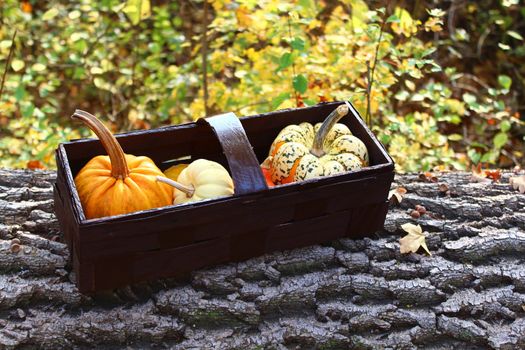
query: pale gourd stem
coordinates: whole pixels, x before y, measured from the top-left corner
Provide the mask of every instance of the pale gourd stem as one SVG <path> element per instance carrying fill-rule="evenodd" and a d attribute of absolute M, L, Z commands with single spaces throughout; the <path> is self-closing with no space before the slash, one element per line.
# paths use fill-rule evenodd
<path fill-rule="evenodd" d="M 329 132 L 338 121 L 349 112 L 349 107 L 345 104 L 338 106 L 334 111 L 333 110 L 323 122 L 315 136 L 312 149 L 311 148 L 310 153 L 318 157 L 322 157 L 325 153 L 323 149 L 323 144 L 325 139 Z"/>
<path fill-rule="evenodd" d="M 181 191 L 186 194 L 188 198 L 192 197 L 195 191 L 194 187 L 189 187 L 184 185 L 180 183 L 165 177 L 157 176 L 157 181 L 159 181 L 167 184 Z"/>
<path fill-rule="evenodd" d="M 124 179 L 129 176 L 129 170 L 125 156 L 125 155 L 120 145 L 114 136 L 101 121 L 91 114 L 85 111 L 79 110 L 77 109 L 71 117 L 73 119 L 77 119 L 81 121 L 85 124 L 96 134 L 110 158 L 111 166 L 111 175 L 117 179 Z"/>

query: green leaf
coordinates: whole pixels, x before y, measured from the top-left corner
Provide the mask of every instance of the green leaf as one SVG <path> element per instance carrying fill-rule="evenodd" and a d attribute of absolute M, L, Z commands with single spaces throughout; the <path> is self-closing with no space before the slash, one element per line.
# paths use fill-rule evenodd
<path fill-rule="evenodd" d="M 511 128 L 511 123 L 507 120 L 503 120 L 500 125 L 500 128 L 502 132 L 506 132 L 510 130 Z"/>
<path fill-rule="evenodd" d="M 311 9 L 313 6 L 314 8 L 313 1 L 311 0 L 299 0 L 298 5 L 306 9 Z"/>
<path fill-rule="evenodd" d="M 481 158 L 481 154 L 475 150 L 473 149 L 469 149 L 467 153 L 472 162 L 472 163 L 476 164 L 479 163 L 479 162 Z"/>
<path fill-rule="evenodd" d="M 400 21 L 399 17 L 395 14 L 390 15 L 387 19 L 386 22 L 387 23 L 399 23 Z"/>
<path fill-rule="evenodd" d="M 42 72 L 46 70 L 46 66 L 44 64 L 40 63 L 36 63 L 31 66 L 32 70 L 36 72 Z"/>
<path fill-rule="evenodd" d="M 306 78 L 304 75 L 300 74 L 300 75 L 295 76 L 293 80 L 293 86 L 295 90 L 302 94 L 306 92 L 308 83 Z"/>
<path fill-rule="evenodd" d="M 520 34 L 514 31 L 510 30 L 506 32 L 508 33 L 507 34 L 512 37 L 518 40 L 524 40 L 523 36 Z"/>
<path fill-rule="evenodd" d="M 421 53 L 421 57 L 425 57 L 432 54 L 433 53 L 437 50 L 437 47 L 431 47 L 425 50 Z"/>
<path fill-rule="evenodd" d="M 463 101 L 468 104 L 472 104 L 476 102 L 476 97 L 473 95 L 468 93 L 464 93 L 466 94 L 463 94 Z"/>
<path fill-rule="evenodd" d="M 452 134 L 448 136 L 448 139 L 451 141 L 459 141 L 463 139 L 463 136 L 459 134 Z"/>
<path fill-rule="evenodd" d="M 508 136 L 506 133 L 502 132 L 501 132 L 497 134 L 496 134 L 493 140 L 494 144 L 495 147 L 499 149 L 500 148 L 504 146 L 507 142 L 508 140 Z"/>
<path fill-rule="evenodd" d="M 126 5 L 123 9 L 123 11 L 128 17 L 133 25 L 139 24 L 141 20 L 148 18 L 151 14 L 151 9 L 150 0 L 127 0 Z"/>
<path fill-rule="evenodd" d="M 470 143 L 470 147 L 475 147 L 480 148 L 486 150 L 489 148 L 488 146 L 482 143 L 478 142 L 474 142 L 476 141 Z"/>
<path fill-rule="evenodd" d="M 292 65 L 293 63 L 293 57 L 291 53 L 287 52 L 282 55 L 279 61 L 279 66 L 278 70 L 281 70 L 286 68 Z"/>
<path fill-rule="evenodd" d="M 501 49 L 506 51 L 511 49 L 512 48 L 508 45 L 502 43 L 498 43 L 498 45 Z"/>
<path fill-rule="evenodd" d="M 408 99 L 409 95 L 409 93 L 405 90 L 401 90 L 394 96 L 396 100 L 405 101 Z"/>
<path fill-rule="evenodd" d="M 286 100 L 290 98 L 290 94 L 288 93 L 282 93 L 274 99 L 271 104 L 272 109 L 276 109 L 277 108 Z"/>
<path fill-rule="evenodd" d="M 509 90 L 511 86 L 512 82 L 512 80 L 509 76 L 505 75 L 499 75 L 498 78 L 498 82 L 504 89 Z"/>
<path fill-rule="evenodd" d="M 495 163 L 496 159 L 497 160 L 499 153 L 500 152 L 494 151 L 489 151 L 482 156 L 480 161 L 484 163 L 486 162 L 491 163 Z"/>
<path fill-rule="evenodd" d="M 296 50 L 301 51 L 303 51 L 305 47 L 305 42 L 300 38 L 294 38 L 291 43 L 291 47 Z"/>
<path fill-rule="evenodd" d="M 42 20 L 44 21 L 48 21 L 52 19 L 58 15 L 59 14 L 59 10 L 56 8 L 51 8 L 42 15 Z"/>
<path fill-rule="evenodd" d="M 17 72 L 24 68 L 25 64 L 24 61 L 16 59 L 14 59 L 11 64 L 12 69 L 16 72 Z"/>
<path fill-rule="evenodd" d="M 302 102 L 304 102 L 306 106 L 312 106 L 317 104 L 317 101 L 313 99 L 304 99 L 304 101 Z"/>
<path fill-rule="evenodd" d="M 23 84 L 19 84 L 15 91 L 15 95 L 14 93 L 15 98 L 17 101 L 18 102 L 22 101 L 26 95 L 26 91 Z"/>
<path fill-rule="evenodd" d="M 387 145 L 389 144 L 391 140 L 391 136 L 386 134 L 382 134 L 381 136 L 380 134 L 380 140 L 383 145 Z"/>
<path fill-rule="evenodd" d="M 35 109 L 35 106 L 31 103 L 29 103 L 22 107 L 21 110 L 22 115 L 24 118 L 28 118 L 32 116 Z"/>
<path fill-rule="evenodd" d="M 77 10 L 73 10 L 75 11 L 70 12 L 68 16 L 71 20 L 75 20 L 81 17 L 81 12 Z"/>

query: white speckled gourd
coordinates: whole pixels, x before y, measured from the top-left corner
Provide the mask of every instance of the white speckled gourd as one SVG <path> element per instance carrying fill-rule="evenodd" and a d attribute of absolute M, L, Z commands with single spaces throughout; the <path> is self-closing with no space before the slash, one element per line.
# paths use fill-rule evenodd
<path fill-rule="evenodd" d="M 349 171 L 356 170 L 368 165 L 369 159 L 367 148 L 362 141 L 353 135 L 346 125 L 336 122 L 349 112 L 349 107 L 344 103 L 333 111 L 324 121 L 313 126 L 309 123 L 302 123 L 298 125 L 290 125 L 282 129 L 271 145 L 269 155 L 262 166 L 268 169 L 275 184 L 283 184 L 325 176 L 333 175 Z"/>

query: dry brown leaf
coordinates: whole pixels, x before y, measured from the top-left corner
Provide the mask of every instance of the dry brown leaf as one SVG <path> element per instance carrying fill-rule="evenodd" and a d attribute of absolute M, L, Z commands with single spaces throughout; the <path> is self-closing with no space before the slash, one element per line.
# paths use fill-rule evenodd
<path fill-rule="evenodd" d="M 27 162 L 27 169 L 33 170 L 40 169 L 45 169 L 45 165 L 41 162 L 38 160 L 31 160 Z"/>
<path fill-rule="evenodd" d="M 438 186 L 438 190 L 443 193 L 445 193 L 449 191 L 449 188 L 447 184 L 443 183 Z"/>
<path fill-rule="evenodd" d="M 430 182 L 438 182 L 438 178 L 435 176 L 430 172 L 419 173 L 419 178 L 421 181 Z"/>
<path fill-rule="evenodd" d="M 486 174 L 481 168 L 481 164 L 476 165 L 478 166 L 473 166 L 471 167 L 472 175 L 472 180 L 476 182 L 488 182 L 491 180 L 489 179 L 488 179 Z"/>
<path fill-rule="evenodd" d="M 525 193 L 525 175 L 523 175 L 521 176 L 511 177 L 509 181 L 509 182 L 514 189 L 519 191 L 521 193 Z"/>
<path fill-rule="evenodd" d="M 401 228 L 409 234 L 400 239 L 400 252 L 403 254 L 413 252 L 411 253 L 416 253 L 421 246 L 430 256 L 431 254 L 426 244 L 425 238 L 426 238 L 425 234 L 422 230 L 421 225 L 416 225 L 409 223 L 407 223 L 403 225 L 402 224 Z"/>
<path fill-rule="evenodd" d="M 482 169 L 480 162 L 477 166 L 472 166 L 472 179 L 477 182 L 488 182 L 491 180 L 498 182 L 500 179 L 502 175 L 501 176 L 501 171 L 498 169 Z"/>
<path fill-rule="evenodd" d="M 502 175 L 501 176 L 501 171 L 498 169 L 493 170 L 489 169 L 484 170 L 484 171 L 487 177 L 488 178 L 493 180 L 497 182 L 499 181 Z"/>
<path fill-rule="evenodd" d="M 402 187 L 398 187 L 394 189 L 390 191 L 389 190 L 388 199 L 391 201 L 395 203 L 396 199 L 397 201 L 397 203 L 401 203 L 403 198 L 403 197 L 407 192 L 406 188 Z"/>

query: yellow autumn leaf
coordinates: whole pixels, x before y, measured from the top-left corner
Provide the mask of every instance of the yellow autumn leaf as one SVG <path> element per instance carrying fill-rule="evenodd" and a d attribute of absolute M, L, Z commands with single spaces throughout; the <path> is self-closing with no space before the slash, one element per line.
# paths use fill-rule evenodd
<path fill-rule="evenodd" d="M 127 0 L 126 4 L 123 11 L 128 17 L 133 25 L 137 25 L 142 20 L 148 18 L 151 14 L 151 9 L 150 0 Z"/>
<path fill-rule="evenodd" d="M 403 198 L 403 197 L 407 192 L 406 188 L 402 187 L 398 187 L 394 189 L 390 191 L 389 190 L 388 199 L 393 201 L 394 197 L 396 201 L 397 199 L 397 203 L 401 203 Z"/>
<path fill-rule="evenodd" d="M 246 6 L 242 5 L 240 6 L 239 6 L 235 12 L 235 13 L 237 20 L 238 26 L 243 29 L 248 28 L 252 25 L 253 21 L 251 16 L 250 13 L 251 12 Z"/>
<path fill-rule="evenodd" d="M 397 7 L 395 10 L 394 14 L 400 21 L 392 23 L 392 27 L 393 31 L 397 34 L 402 34 L 407 37 L 409 37 L 417 32 L 417 27 L 421 22 L 417 20 L 413 20 L 409 12 L 403 8 Z"/>
<path fill-rule="evenodd" d="M 366 28 L 367 13 L 369 9 L 365 1 L 361 0 L 351 0 L 352 16 L 352 26 L 354 30 L 361 30 Z"/>
<path fill-rule="evenodd" d="M 421 225 L 416 225 L 409 223 L 407 223 L 401 226 L 403 230 L 407 232 L 408 234 L 399 240 L 400 246 L 400 252 L 403 254 L 413 252 L 411 253 L 416 253 L 421 246 L 430 256 L 431 254 L 426 244 L 425 238 L 426 238 L 425 234 L 422 230 Z"/>
<path fill-rule="evenodd" d="M 425 31 L 429 32 L 430 31 L 435 32 L 439 32 L 442 30 L 442 26 L 443 22 L 441 18 L 432 17 L 428 19 L 424 24 Z"/>

